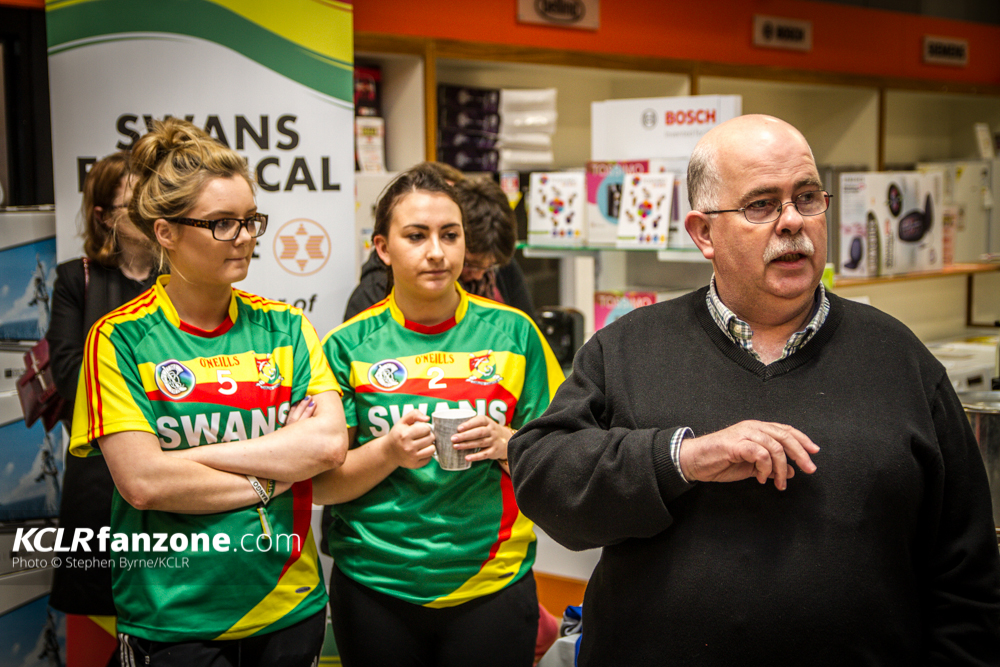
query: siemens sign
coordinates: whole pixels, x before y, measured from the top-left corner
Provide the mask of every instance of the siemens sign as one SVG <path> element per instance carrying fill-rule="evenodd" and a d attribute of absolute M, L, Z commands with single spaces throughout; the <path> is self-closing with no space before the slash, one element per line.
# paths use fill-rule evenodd
<path fill-rule="evenodd" d="M 968 65 L 968 40 L 929 36 L 924 36 L 923 43 L 923 62 L 930 64 L 936 64 L 963 67 Z"/>

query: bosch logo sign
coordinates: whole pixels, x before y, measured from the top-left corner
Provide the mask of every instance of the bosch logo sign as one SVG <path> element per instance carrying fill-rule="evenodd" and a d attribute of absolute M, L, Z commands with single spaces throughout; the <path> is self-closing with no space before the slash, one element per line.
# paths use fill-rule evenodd
<path fill-rule="evenodd" d="M 548 20 L 571 23 L 579 21 L 583 18 L 586 12 L 584 4 L 581 0 L 535 0 L 535 8 L 537 12 Z"/>
<path fill-rule="evenodd" d="M 667 111 L 665 115 L 665 121 L 666 125 L 701 125 L 716 122 L 716 109 L 702 109 L 692 110 Z"/>
<path fill-rule="evenodd" d="M 656 123 L 657 115 L 654 109 L 647 109 L 643 111 L 641 119 L 642 126 L 648 129 L 655 127 Z"/>

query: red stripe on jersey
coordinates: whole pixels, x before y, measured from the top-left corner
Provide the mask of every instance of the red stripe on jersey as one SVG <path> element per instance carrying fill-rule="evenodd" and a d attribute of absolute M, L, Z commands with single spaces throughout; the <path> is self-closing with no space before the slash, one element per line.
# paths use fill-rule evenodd
<path fill-rule="evenodd" d="M 181 320 L 180 323 L 180 330 L 190 334 L 205 338 L 212 338 L 220 336 L 224 334 L 230 330 L 234 324 L 233 320 L 227 315 L 226 319 L 217 327 L 212 330 L 204 330 L 189 324 Z"/>
<path fill-rule="evenodd" d="M 104 435 L 103 411 L 103 403 L 101 387 L 101 380 L 99 376 L 98 351 L 100 336 L 99 330 L 107 320 L 122 314 L 133 314 L 147 307 L 156 301 L 156 293 L 152 288 L 143 294 L 148 294 L 147 298 L 137 302 L 134 300 L 113 310 L 98 320 L 94 328 L 95 329 L 92 350 L 93 355 L 89 369 L 91 373 L 87 380 L 87 386 L 96 388 L 92 400 L 88 402 L 89 419 L 95 439 Z M 141 295 L 136 299 L 143 299 Z M 131 308 L 127 307 L 132 304 Z"/>
<path fill-rule="evenodd" d="M 511 479 L 507 473 L 501 469 L 501 477 L 500 484 L 503 509 L 497 540 L 492 546 L 489 554 L 482 564 L 480 569 L 492 560 L 497 554 L 501 545 L 511 537 L 511 531 L 519 513 L 519 509 L 516 503 Z"/>
<path fill-rule="evenodd" d="M 220 406 L 248 410 L 275 405 L 291 399 L 292 388 L 288 386 L 279 386 L 271 390 L 258 387 L 255 382 L 239 382 L 235 393 L 229 394 L 224 394 L 219 391 L 224 386 L 219 383 L 197 383 L 191 392 L 180 400 L 186 403 L 204 403 Z M 157 389 L 145 392 L 147 397 L 150 401 L 173 401 L 177 400 Z M 231 387 L 231 383 L 227 383 L 226 387 Z"/>
<path fill-rule="evenodd" d="M 104 435 L 103 412 L 101 389 L 101 381 L 99 376 L 98 355 L 98 351 L 100 336 L 100 332 L 95 332 L 93 348 L 93 356 L 91 366 L 93 370 L 93 384 L 96 388 L 96 400 L 91 402 L 91 408 L 97 412 L 92 417 L 91 424 L 96 424 L 96 428 L 93 429 L 94 435 L 94 439 Z"/>
<path fill-rule="evenodd" d="M 149 295 L 143 300 L 141 295 L 132 301 L 122 305 L 111 311 L 99 320 L 97 321 L 102 324 L 106 320 L 122 314 L 133 314 L 153 304 L 157 299 L 155 291 L 152 288 L 144 293 Z M 136 300 L 142 299 L 140 302 Z"/>
<path fill-rule="evenodd" d="M 293 534 L 298 535 L 298 540 L 292 542 L 292 551 L 279 576 L 279 580 L 285 573 L 299 558 L 301 554 L 301 548 L 308 536 L 311 521 L 312 503 L 312 479 L 307 479 L 293 484 L 291 488 L 293 495 Z"/>
<path fill-rule="evenodd" d="M 436 334 L 444 332 L 450 329 L 456 325 L 456 321 L 454 315 L 451 318 L 433 326 L 426 326 L 406 320 L 404 325 L 406 329 L 423 334 Z"/>
<path fill-rule="evenodd" d="M 354 389 L 356 393 L 380 393 L 388 395 L 401 394 L 414 395 L 422 399 L 433 398 L 452 401 L 471 400 L 487 397 L 501 400 L 512 408 L 517 402 L 517 398 L 508 390 L 498 383 L 496 384 L 481 385 L 452 378 L 443 378 L 444 382 L 450 380 L 445 387 L 431 387 L 430 383 L 435 379 L 408 379 L 394 391 L 388 392 L 369 384 L 360 385 Z"/>

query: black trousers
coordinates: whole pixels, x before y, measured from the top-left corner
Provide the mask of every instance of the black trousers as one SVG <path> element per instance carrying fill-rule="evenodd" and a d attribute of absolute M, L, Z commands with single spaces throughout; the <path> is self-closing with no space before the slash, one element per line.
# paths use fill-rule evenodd
<path fill-rule="evenodd" d="M 413 604 L 368 588 L 347 577 L 334 565 L 330 587 L 332 625 L 342 664 L 347 667 L 529 667 L 533 664 L 539 612 L 534 577 L 530 571 L 516 583 L 500 591 L 454 607 L 436 609 Z"/>
<path fill-rule="evenodd" d="M 173 643 L 155 642 L 119 633 L 121 664 L 125 667 L 224 667 L 317 667 L 325 636 L 326 614 L 324 610 L 296 624 L 274 632 L 237 640 L 199 641 Z"/>

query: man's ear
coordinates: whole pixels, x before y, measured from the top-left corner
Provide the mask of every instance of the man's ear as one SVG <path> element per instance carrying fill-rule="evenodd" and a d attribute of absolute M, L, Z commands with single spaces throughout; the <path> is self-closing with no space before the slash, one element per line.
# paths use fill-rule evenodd
<path fill-rule="evenodd" d="M 155 221 L 153 228 L 156 239 L 160 246 L 168 250 L 174 250 L 179 239 L 179 226 L 170 224 L 164 219 L 160 218 Z"/>
<path fill-rule="evenodd" d="M 691 211 L 686 215 L 684 225 L 689 235 L 700 250 L 705 258 L 710 260 L 714 258 L 714 247 L 711 235 L 711 224 L 708 216 L 698 211 Z"/>
<path fill-rule="evenodd" d="M 391 262 L 387 250 L 387 239 L 382 235 L 377 235 L 373 237 L 373 245 L 379 257 L 386 266 L 391 266 Z"/>

